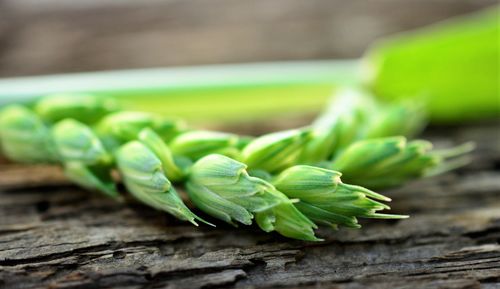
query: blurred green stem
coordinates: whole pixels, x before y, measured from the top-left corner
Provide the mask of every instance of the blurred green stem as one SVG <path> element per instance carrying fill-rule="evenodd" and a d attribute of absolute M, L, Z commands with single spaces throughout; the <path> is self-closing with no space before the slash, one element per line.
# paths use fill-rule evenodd
<path fill-rule="evenodd" d="M 248 120 L 293 113 L 314 113 L 322 108 L 335 86 L 360 85 L 359 60 L 324 60 L 303 62 L 280 62 L 249 64 L 219 65 L 192 67 L 133 70 L 26 77 L 0 79 L 0 106 L 14 102 L 30 102 L 41 96 L 56 93 L 87 93 L 116 98 L 125 109 L 156 112 L 186 119 L 190 121 L 207 121 Z"/>

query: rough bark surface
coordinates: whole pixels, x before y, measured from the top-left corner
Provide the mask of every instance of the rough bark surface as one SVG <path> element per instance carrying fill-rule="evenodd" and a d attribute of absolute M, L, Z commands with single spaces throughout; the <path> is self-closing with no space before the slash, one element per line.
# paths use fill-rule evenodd
<path fill-rule="evenodd" d="M 274 234 L 266 234 L 253 227 L 233 228 L 217 222 L 218 228 L 195 227 L 129 200 L 125 203 L 118 203 L 75 187 L 66 182 L 57 168 L 15 165 L 4 163 L 0 168 L 0 288 L 268 288 L 403 288 L 500 288 L 500 141 L 496 124 L 482 126 L 432 129 L 426 136 L 441 145 L 475 139 L 478 145 L 472 164 L 458 171 L 434 178 L 419 181 L 386 193 L 394 199 L 392 205 L 394 213 L 411 213 L 411 219 L 396 221 L 366 220 L 363 229 L 333 231 L 323 228 L 318 233 L 327 241 L 316 243 L 289 240 Z"/>

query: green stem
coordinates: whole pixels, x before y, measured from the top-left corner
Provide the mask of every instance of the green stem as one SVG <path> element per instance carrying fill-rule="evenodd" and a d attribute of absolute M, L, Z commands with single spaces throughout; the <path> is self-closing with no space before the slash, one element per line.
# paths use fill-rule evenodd
<path fill-rule="evenodd" d="M 196 121 L 231 120 L 264 118 L 292 112 L 309 113 L 320 110 L 336 85 L 359 85 L 359 60 L 323 60 L 302 62 L 279 62 L 191 67 L 113 71 L 25 77 L 0 79 L 0 106 L 14 102 L 31 102 L 41 96 L 57 93 L 92 93 L 97 95 L 116 98 L 125 109 L 157 112 Z"/>

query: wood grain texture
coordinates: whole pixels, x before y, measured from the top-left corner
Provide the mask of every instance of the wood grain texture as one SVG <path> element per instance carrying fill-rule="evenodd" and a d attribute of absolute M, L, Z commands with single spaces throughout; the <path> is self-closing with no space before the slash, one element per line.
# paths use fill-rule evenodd
<path fill-rule="evenodd" d="M 410 213 L 411 219 L 396 221 L 363 221 L 364 229 L 332 231 L 322 227 L 318 233 L 327 241 L 319 243 L 288 240 L 275 234 L 266 234 L 253 227 L 232 228 L 217 221 L 218 228 L 203 226 L 198 228 L 130 200 L 125 203 L 118 203 L 72 186 L 65 181 L 55 167 L 23 166 L 5 164 L 0 167 L 0 288 L 299 288 L 339 288 L 343 289 L 376 288 L 500 288 L 500 140 L 498 134 L 499 125 L 492 125 L 431 129 L 426 136 L 442 146 L 476 139 L 478 146 L 471 165 L 456 172 L 433 178 L 419 181 L 386 193 L 394 199 L 392 205 L 394 213 Z"/>

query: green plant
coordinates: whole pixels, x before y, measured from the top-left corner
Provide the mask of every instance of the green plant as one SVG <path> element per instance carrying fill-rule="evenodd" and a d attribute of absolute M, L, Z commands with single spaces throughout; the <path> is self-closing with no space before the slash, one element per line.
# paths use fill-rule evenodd
<path fill-rule="evenodd" d="M 363 58 L 363 65 L 366 83 L 377 96 L 385 100 L 415 99 L 425 106 L 433 121 L 457 123 L 473 120 L 498 118 L 500 114 L 500 88 L 498 84 L 500 77 L 500 43 L 498 39 L 500 31 L 498 20 L 500 6 L 496 5 L 484 11 L 448 20 L 416 30 L 389 37 L 378 41 L 370 47 Z"/>
<path fill-rule="evenodd" d="M 336 108 L 343 106 L 343 110 L 328 109 L 313 126 L 298 129 L 273 133 L 254 138 L 225 133 L 193 130 L 186 127 L 182 122 L 149 113 L 120 111 L 113 104 L 91 96 L 57 96 L 44 98 L 31 109 L 15 105 L 4 108 L 0 114 L 0 139 L 5 155 L 14 161 L 60 163 L 68 177 L 81 186 L 102 192 L 110 197 L 119 198 L 112 172 L 117 170 L 128 191 L 141 202 L 194 224 L 198 221 L 208 223 L 190 210 L 179 197 L 175 188 L 184 185 L 193 204 L 209 215 L 235 225 L 239 223 L 249 225 L 254 218 L 260 228 L 266 232 L 275 231 L 287 237 L 311 241 L 318 240 L 313 233 L 319 224 L 340 225 L 358 228 L 357 218 L 406 218 L 402 215 L 381 214 L 376 211 L 390 208 L 380 202 L 391 200 L 368 189 L 340 182 L 341 172 L 350 180 L 379 187 L 397 184 L 450 166 L 443 160 L 468 152 L 466 150 L 439 152 L 440 158 L 435 157 L 436 153 L 421 149 L 422 141 L 410 142 L 406 148 L 403 137 L 393 137 L 371 140 L 369 138 L 414 133 L 423 125 L 419 110 L 406 109 L 398 104 L 391 106 L 378 104 L 361 93 L 347 90 L 348 96 L 339 99 L 330 106 Z M 351 93 L 358 95 L 357 105 L 344 105 Z M 396 112 L 402 109 L 414 116 L 411 122 L 405 121 L 406 116 Z M 373 173 L 365 174 L 369 165 Z M 330 170 L 338 167 L 340 172 Z M 338 142 L 333 146 L 330 140 Z"/>

